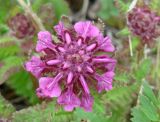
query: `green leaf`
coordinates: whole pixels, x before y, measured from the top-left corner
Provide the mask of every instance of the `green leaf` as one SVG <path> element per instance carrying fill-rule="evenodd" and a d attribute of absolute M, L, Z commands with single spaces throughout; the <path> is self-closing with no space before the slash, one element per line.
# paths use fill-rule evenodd
<path fill-rule="evenodd" d="M 16 42 L 14 41 L 16 40 L 11 37 L 5 36 L 1 38 L 0 41 L 0 59 L 8 58 L 9 56 L 13 56 L 18 54 L 20 52 L 20 48 Z"/>
<path fill-rule="evenodd" d="M 50 121 L 49 120 L 54 113 L 54 104 L 51 103 L 47 105 L 47 103 L 44 103 L 31 107 L 18 111 L 14 113 L 13 112 L 12 121 L 15 122 L 22 122 L 23 119 L 23 122 L 48 122 L 46 121 L 52 122 Z"/>
<path fill-rule="evenodd" d="M 144 81 L 143 88 L 143 93 L 149 100 L 153 102 L 155 106 L 158 104 L 158 101 L 155 95 L 149 85 L 145 82 Z"/>
<path fill-rule="evenodd" d="M 38 11 L 38 10 L 41 6 L 42 5 L 48 2 L 52 4 L 54 11 L 53 15 L 54 14 L 56 16 L 56 22 L 58 22 L 62 15 L 66 15 L 69 14 L 70 10 L 68 6 L 68 5 L 65 0 L 45 0 L 47 1 L 41 0 L 36 0 L 38 1 L 34 1 L 32 6 L 33 8 L 33 10 Z M 54 21 L 55 23 L 55 20 L 53 20 Z"/>
<path fill-rule="evenodd" d="M 10 73 L 7 74 L 5 73 L 11 71 L 11 69 L 16 68 L 20 66 L 21 66 L 22 62 L 22 58 L 20 57 L 15 56 L 11 56 L 7 58 L 6 58 L 0 61 L 3 61 L 1 63 L 3 64 L 0 69 L 0 79 L 3 80 L 4 80 L 4 77 L 9 77 L 7 76 L 5 75 L 10 75 Z"/>
<path fill-rule="evenodd" d="M 131 119 L 132 121 L 133 122 L 151 122 L 146 116 L 140 109 L 135 107 L 136 108 L 132 109 L 132 116 L 133 116 L 135 117 Z"/>
<path fill-rule="evenodd" d="M 75 118 L 76 121 L 74 122 L 79 122 L 83 120 L 87 121 L 88 122 L 88 121 L 91 122 L 106 122 L 108 118 L 107 117 L 107 116 L 103 114 L 99 115 L 101 114 L 95 114 L 97 113 L 93 110 L 92 112 L 83 112 L 85 111 L 79 108 L 77 108 L 74 113 L 76 120 Z"/>
<path fill-rule="evenodd" d="M 129 27 L 126 27 L 124 28 L 115 35 L 120 36 L 127 36 L 131 33 L 130 32 L 128 28 Z"/>
<path fill-rule="evenodd" d="M 139 65 L 139 66 L 134 72 L 134 77 L 137 81 L 141 81 L 144 77 L 147 77 L 145 76 L 149 73 L 151 64 L 151 60 L 149 59 L 144 59 Z"/>
<path fill-rule="evenodd" d="M 130 3 L 129 3 L 125 1 L 125 3 L 123 0 L 119 0 L 117 1 L 116 1 L 118 5 L 119 10 L 125 14 L 127 13 Z"/>
<path fill-rule="evenodd" d="M 7 83 L 9 86 L 15 90 L 16 94 L 20 95 L 29 100 L 30 103 L 34 104 L 38 102 L 38 100 L 36 94 L 35 89 L 33 85 L 32 78 L 31 80 L 31 75 L 27 72 L 23 70 L 21 70 L 17 72 L 12 75 L 11 76 L 8 80 Z"/>
<path fill-rule="evenodd" d="M 7 118 L 11 116 L 11 115 L 15 110 L 15 108 L 10 104 L 9 103 L 9 102 L 4 99 L 1 95 L 0 93 L 0 117 Z"/>
<path fill-rule="evenodd" d="M 126 72 L 124 73 L 117 73 L 114 79 L 117 81 L 124 82 L 125 83 L 129 82 L 129 76 Z"/>
<path fill-rule="evenodd" d="M 140 93 L 138 98 L 138 102 L 137 106 L 132 109 L 132 113 L 131 113 L 133 117 L 131 120 L 133 121 L 131 122 L 141 122 L 139 121 L 144 122 L 142 121 L 147 122 L 158 122 L 160 120 L 160 116 L 158 112 L 158 111 L 160 108 L 158 106 L 157 99 L 154 94 L 149 85 L 145 82 L 144 82 L 141 87 Z"/>
<path fill-rule="evenodd" d="M 0 35 L 2 35 L 8 32 L 9 30 L 8 26 L 4 24 L 0 24 Z"/>
<path fill-rule="evenodd" d="M 48 102 L 50 103 L 45 102 L 44 103 L 31 107 L 22 110 L 14 113 L 12 117 L 12 121 L 15 122 L 22 122 L 23 119 L 23 122 L 69 122 L 74 119 L 72 117 L 72 112 L 67 112 L 60 110 L 59 111 L 55 110 L 55 103 L 53 102 Z"/>
<path fill-rule="evenodd" d="M 149 119 L 153 121 L 158 121 L 158 115 L 157 110 L 155 106 L 153 104 L 146 96 L 142 95 L 140 97 L 140 105 L 141 103 L 140 108 Z"/>
<path fill-rule="evenodd" d="M 10 56 L 14 56 L 16 54 L 20 51 L 20 48 L 18 46 L 14 45 L 9 45 L 11 46 L 1 47 L 0 50 L 0 59 L 6 58 L 6 57 Z"/>
<path fill-rule="evenodd" d="M 113 16 L 117 16 L 118 15 L 118 11 L 116 7 L 115 9 L 114 2 L 113 0 L 106 0 L 108 1 L 104 0 L 100 0 L 102 6 L 101 7 L 100 11 L 98 12 L 98 16 L 105 20 L 106 20 Z M 107 11 L 107 15 L 106 13 Z"/>
<path fill-rule="evenodd" d="M 139 38 L 135 37 L 132 37 L 131 42 L 132 40 L 132 47 L 133 51 L 136 51 L 136 49 L 138 46 L 140 42 Z"/>
<path fill-rule="evenodd" d="M 128 121 L 127 118 L 128 113 L 130 112 L 131 104 L 134 98 L 134 96 L 131 96 L 137 91 L 139 84 L 135 83 L 137 84 L 134 84 L 130 86 L 121 87 L 115 88 L 110 91 L 109 90 L 107 94 L 103 96 L 102 101 L 108 102 L 107 103 L 108 107 L 106 108 L 109 109 L 110 113 L 112 113 L 108 119 L 107 122 L 126 122 Z"/>

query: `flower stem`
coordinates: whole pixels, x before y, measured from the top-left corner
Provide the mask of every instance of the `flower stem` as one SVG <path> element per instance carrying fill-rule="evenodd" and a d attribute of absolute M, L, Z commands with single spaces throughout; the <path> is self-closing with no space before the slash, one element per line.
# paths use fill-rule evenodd
<path fill-rule="evenodd" d="M 38 31 L 41 31 L 46 30 L 44 26 L 41 21 L 41 19 L 36 15 L 38 14 L 34 13 L 30 5 L 30 1 L 28 0 L 28 1 L 26 4 L 24 0 L 17 0 L 17 2 L 21 5 L 19 6 L 23 6 L 22 7 L 25 11 L 28 16 L 30 16 L 33 22 L 36 26 Z M 55 35 L 52 35 L 53 40 L 56 42 L 58 42 L 59 41 Z"/>
<path fill-rule="evenodd" d="M 144 59 L 147 59 L 147 52 L 148 54 L 147 48 L 147 44 L 145 44 L 144 49 Z"/>
<path fill-rule="evenodd" d="M 39 30 L 45 30 L 45 28 L 42 23 L 39 17 L 34 13 L 28 3 L 27 5 L 24 0 L 17 0 L 18 2 L 29 16 L 30 16 L 37 26 Z"/>
<path fill-rule="evenodd" d="M 128 38 L 129 44 L 130 54 L 131 58 L 133 55 L 133 51 L 132 47 L 131 36 L 129 34 Z"/>
<path fill-rule="evenodd" d="M 160 87 L 159 75 L 159 71 L 158 73 L 160 66 L 160 61 L 159 63 L 160 57 L 160 40 L 158 40 L 157 51 L 156 64 L 156 82 L 158 90 Z"/>

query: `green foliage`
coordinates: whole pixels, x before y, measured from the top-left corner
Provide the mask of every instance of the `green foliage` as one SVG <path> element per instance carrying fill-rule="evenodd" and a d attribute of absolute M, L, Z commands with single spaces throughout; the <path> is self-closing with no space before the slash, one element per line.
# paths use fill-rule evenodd
<path fill-rule="evenodd" d="M 127 28 L 129 27 L 126 27 L 124 28 L 117 33 L 116 35 L 119 36 L 124 36 L 122 37 L 127 36 L 131 33 L 130 32 L 129 29 Z"/>
<path fill-rule="evenodd" d="M 0 11 L 0 23 L 5 23 L 7 16 L 6 16 L 8 13 L 8 8 L 12 9 L 11 8 L 14 6 L 11 6 L 15 4 L 15 1 L 14 0 L 10 1 L 5 1 L 5 2 L 2 0 L 0 0 L 0 6 L 1 4 Z"/>
<path fill-rule="evenodd" d="M 33 10 L 38 11 L 38 10 L 41 6 L 42 5 L 48 2 L 49 3 L 51 3 L 53 5 L 54 13 L 53 13 L 56 17 L 56 22 L 58 22 L 62 15 L 67 15 L 69 12 L 70 11 L 67 4 L 65 0 L 45 0 L 47 1 L 41 0 L 36 0 L 38 1 L 34 1 L 32 6 L 33 8 Z M 55 21 L 54 19 L 53 21 Z"/>
<path fill-rule="evenodd" d="M 15 109 L 12 105 L 8 103 L 9 102 L 5 100 L 1 95 L 0 93 L 0 117 L 4 117 L 7 118 L 11 116 L 11 115 L 15 110 Z"/>
<path fill-rule="evenodd" d="M 59 20 L 60 19 L 62 15 L 67 15 L 69 13 L 69 9 L 68 6 L 64 0 L 57 0 L 59 1 L 55 0 L 52 0 L 52 4 L 55 6 L 53 6 L 55 11 L 56 18 Z"/>
<path fill-rule="evenodd" d="M 112 16 L 117 16 L 118 15 L 118 11 L 114 6 L 114 1 L 112 0 L 106 0 L 108 1 L 104 0 L 101 0 L 101 8 L 98 14 L 101 18 L 105 20 L 110 18 Z"/>
<path fill-rule="evenodd" d="M 104 101 L 101 101 L 102 97 L 102 96 L 97 93 L 96 94 L 93 90 L 92 94 L 95 94 L 93 95 L 94 97 L 94 101 L 93 108 L 92 112 L 84 112 L 84 110 L 79 108 L 77 108 L 74 112 L 74 119 L 75 117 L 74 121 L 76 122 L 80 122 L 81 120 L 85 120 L 93 122 L 106 122 L 108 118 L 106 112 L 106 107 Z"/>
<path fill-rule="evenodd" d="M 134 51 L 136 51 L 136 49 L 140 43 L 140 42 L 139 38 L 133 36 L 131 39 L 132 43 L 131 41 L 132 45 L 133 52 Z"/>
<path fill-rule="evenodd" d="M 0 79 L 3 80 L 5 75 L 5 77 L 7 77 L 6 75 L 7 71 L 9 76 L 10 73 L 8 72 L 12 71 L 10 70 L 18 67 L 21 66 L 22 62 L 22 58 L 20 57 L 15 56 L 11 56 L 2 60 L 0 61 L 2 61 L 2 65 L 0 69 Z"/>
<path fill-rule="evenodd" d="M 72 112 L 67 112 L 61 111 L 61 110 L 56 112 L 55 108 L 55 104 L 54 102 L 46 103 L 45 102 L 40 105 L 36 105 L 36 106 L 25 109 L 18 112 L 15 112 L 12 117 L 13 122 L 21 122 L 23 119 L 23 122 L 70 122 L 71 119 L 72 121 Z"/>
<path fill-rule="evenodd" d="M 14 89 L 17 94 L 24 97 L 24 98 L 28 99 L 29 102 L 33 104 L 37 103 L 38 101 L 33 84 L 31 77 L 29 73 L 23 70 L 20 70 L 16 73 L 15 73 L 12 75 L 11 76 L 8 80 L 7 83 L 10 87 Z M 36 80 L 35 82 L 37 82 Z"/>
<path fill-rule="evenodd" d="M 117 72 L 117 74 L 114 79 L 117 81 L 126 83 L 129 82 L 129 75 L 127 75 L 126 71 L 125 73 L 121 73 Z"/>
<path fill-rule="evenodd" d="M 149 73 L 151 64 L 151 60 L 149 59 L 144 59 L 144 60 L 140 62 L 139 66 L 137 68 L 134 72 L 134 77 L 137 81 L 141 81 L 144 77 L 145 78 L 148 73 Z"/>
<path fill-rule="evenodd" d="M 150 2 L 150 5 L 151 9 L 152 9 L 160 15 L 160 12 L 158 10 L 160 5 L 160 1 L 158 0 L 152 0 L 152 2 Z"/>
<path fill-rule="evenodd" d="M 0 35 L 2 35 L 8 32 L 9 31 L 8 27 L 4 24 L 0 24 Z"/>
<path fill-rule="evenodd" d="M 122 87 L 116 88 L 108 92 L 101 96 L 102 95 L 98 95 L 94 94 L 94 102 L 93 111 L 91 112 L 85 112 L 81 109 L 76 109 L 74 113 L 74 118 L 76 118 L 75 120 L 79 122 L 82 120 L 85 120 L 93 122 L 127 122 L 127 121 L 126 117 L 129 112 L 131 107 L 130 105 L 134 97 L 131 95 L 136 92 L 138 87 L 138 84 L 135 84 L 128 87 Z"/>
<path fill-rule="evenodd" d="M 75 118 L 75 122 L 81 122 L 83 120 L 87 121 L 88 122 L 88 121 L 91 122 L 106 122 L 108 118 L 107 117 L 105 114 L 95 114 L 99 111 L 97 111 L 93 109 L 93 111 L 91 112 L 83 112 L 85 111 L 79 108 L 77 109 L 76 110 L 74 113 L 76 120 Z"/>
<path fill-rule="evenodd" d="M 20 48 L 17 43 L 16 43 L 14 38 L 5 36 L 1 38 L 0 41 L 0 60 L 6 58 L 8 58 L 10 56 L 14 56 L 20 52 Z"/>
<path fill-rule="evenodd" d="M 123 0 L 117 0 L 117 2 L 116 0 L 119 11 L 125 14 L 125 12 L 126 14 L 129 8 L 130 3 L 126 2 Z"/>
<path fill-rule="evenodd" d="M 110 91 L 105 95 L 104 95 L 102 100 L 105 101 L 107 101 L 108 105 L 108 106 L 110 109 L 111 115 L 108 119 L 107 122 L 127 122 L 127 117 L 126 117 L 128 114 L 130 110 L 131 106 L 131 104 L 134 98 L 133 94 L 136 93 L 138 86 L 138 84 L 134 84 L 130 86 L 116 88 Z"/>
<path fill-rule="evenodd" d="M 132 122 L 159 122 L 160 118 L 160 115 L 158 111 L 160 110 L 159 103 L 160 103 L 154 94 L 151 88 L 148 84 L 149 83 L 144 82 L 141 87 L 140 92 L 138 99 L 137 106 L 132 109 L 132 114 L 133 118 L 132 119 L 131 118 Z"/>

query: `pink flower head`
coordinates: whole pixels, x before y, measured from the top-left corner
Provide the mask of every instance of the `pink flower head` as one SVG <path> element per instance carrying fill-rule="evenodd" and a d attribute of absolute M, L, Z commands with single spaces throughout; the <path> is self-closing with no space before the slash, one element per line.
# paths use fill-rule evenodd
<path fill-rule="evenodd" d="M 158 32 L 157 28 L 155 27 L 158 25 L 160 18 L 160 17 L 156 16 L 156 13 L 153 12 L 146 7 L 142 7 L 144 8 L 134 8 L 128 15 L 128 25 L 130 29 L 134 34 L 138 36 L 146 43 L 150 43 L 153 39 L 157 37 L 159 33 Z"/>
<path fill-rule="evenodd" d="M 61 105 L 63 105 L 66 111 L 72 111 L 75 107 L 80 107 L 84 108 L 87 112 L 92 110 L 93 102 L 94 101 L 89 89 L 90 84 L 94 84 L 95 81 L 91 81 L 91 79 L 95 79 L 97 83 L 96 82 L 98 92 L 104 90 L 109 91 L 112 87 L 112 82 L 114 74 L 114 70 L 116 62 L 116 60 L 110 57 L 106 52 L 113 52 L 115 49 L 109 37 L 103 37 L 99 29 L 89 21 L 84 22 L 78 22 L 72 27 L 65 27 L 65 24 L 61 22 L 57 25 L 54 28 L 57 34 L 57 36 L 60 41 L 58 44 L 52 42 L 51 34 L 47 31 L 43 31 L 38 33 L 38 40 L 36 50 L 43 53 L 43 57 L 33 64 L 35 65 L 31 65 L 32 60 L 28 62 L 30 65 L 26 65 L 26 69 L 33 74 L 38 71 L 39 79 L 39 87 L 37 90 L 37 95 L 40 97 L 47 97 L 51 98 L 54 97 L 58 97 L 57 102 Z M 101 52 L 105 52 L 106 54 L 101 55 L 100 56 Z M 35 69 L 40 69 L 36 71 Z"/>
<path fill-rule="evenodd" d="M 33 36 L 35 33 L 35 28 L 33 24 L 30 20 L 29 17 L 28 17 L 21 13 L 17 13 L 17 14 L 8 20 L 8 26 L 10 27 L 12 34 L 16 37 L 20 39 L 27 37 L 33 37 Z"/>

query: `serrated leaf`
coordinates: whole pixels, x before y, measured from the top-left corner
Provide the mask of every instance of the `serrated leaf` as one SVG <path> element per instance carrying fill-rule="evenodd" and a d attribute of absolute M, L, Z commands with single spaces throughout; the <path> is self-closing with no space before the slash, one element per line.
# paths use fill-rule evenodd
<path fill-rule="evenodd" d="M 133 85 L 126 87 L 128 86 L 116 88 L 112 89 L 114 90 L 108 91 L 109 92 L 105 95 L 104 95 L 102 100 L 107 102 L 108 103 L 108 107 L 106 108 L 110 109 L 111 114 L 112 113 L 108 119 L 107 122 L 127 122 L 127 114 L 130 110 L 132 101 L 134 97 L 134 96 L 131 95 L 134 94 L 136 92 L 139 85 L 140 84 L 133 84 Z"/>
<path fill-rule="evenodd" d="M 1 95 L 0 93 L 0 118 L 3 117 L 3 118 L 7 118 L 11 116 L 11 115 L 15 110 L 15 108 L 10 104 L 9 103 L 9 102 L 4 99 Z"/>
<path fill-rule="evenodd" d="M 140 108 L 136 108 L 132 109 L 132 116 L 133 116 L 135 117 L 131 119 L 132 121 L 133 122 L 151 122 L 141 110 L 138 109 Z"/>
<path fill-rule="evenodd" d="M 8 80 L 7 83 L 10 87 L 14 89 L 17 94 L 20 95 L 29 100 L 30 103 L 34 104 L 38 102 L 38 101 L 35 90 L 33 84 L 31 77 L 29 73 L 21 69 L 21 70 L 17 72 L 12 75 L 11 76 Z"/>
<path fill-rule="evenodd" d="M 133 121 L 131 122 L 138 122 L 142 121 L 147 122 L 158 122 L 160 120 L 160 116 L 158 112 L 159 108 L 160 109 L 157 104 L 157 99 L 153 93 L 153 92 L 150 87 L 146 82 L 144 82 L 141 87 L 141 88 L 140 92 L 137 106 L 132 109 L 132 113 L 131 113 L 133 117 L 131 120 Z"/>
<path fill-rule="evenodd" d="M 70 122 L 72 119 L 72 112 L 59 111 L 55 110 L 55 103 L 53 102 L 48 102 L 50 103 L 45 102 L 44 103 L 37 105 L 33 107 L 30 107 L 26 109 L 24 109 L 13 114 L 12 118 L 13 122 L 22 122 L 23 119 L 23 122 Z"/>
<path fill-rule="evenodd" d="M 157 109 L 156 108 L 153 104 L 146 96 L 142 95 L 140 97 L 140 108 L 149 119 L 153 121 L 158 121 L 159 120 L 158 117 Z"/>
<path fill-rule="evenodd" d="M 136 69 L 134 73 L 135 78 L 137 81 L 141 81 L 149 72 L 150 70 L 151 60 L 149 59 L 145 59 L 139 64 L 139 68 Z"/>
<path fill-rule="evenodd" d="M 85 111 L 79 108 L 77 108 L 74 113 L 75 117 L 77 122 L 79 122 L 83 120 L 89 122 L 87 121 L 92 122 L 106 122 L 108 118 L 106 117 L 108 116 L 102 114 L 100 115 L 95 113 L 97 112 L 92 111 L 94 112 L 83 112 Z"/>
<path fill-rule="evenodd" d="M 159 103 L 158 102 L 157 99 L 152 90 L 146 82 L 145 81 L 143 85 L 144 89 L 143 87 L 143 93 L 149 100 L 153 102 L 155 106 Z"/>
<path fill-rule="evenodd" d="M 6 58 L 0 61 L 3 61 L 1 63 L 3 64 L 0 69 L 0 82 L 1 80 L 0 84 L 4 82 L 4 77 L 6 78 L 7 77 L 8 79 L 8 76 L 4 76 L 7 75 L 11 75 L 10 74 L 6 74 L 6 72 L 11 71 L 13 71 L 10 69 L 15 68 L 19 68 L 17 67 L 21 66 L 22 62 L 22 58 L 20 57 L 15 56 L 11 56 L 7 58 Z"/>
<path fill-rule="evenodd" d="M 6 58 L 7 57 L 16 55 L 20 50 L 20 48 L 18 46 L 14 45 L 9 45 L 11 46 L 1 47 L 0 48 L 0 59 Z"/>
<path fill-rule="evenodd" d="M 117 73 L 114 79 L 117 81 L 124 82 L 125 83 L 129 82 L 129 75 L 126 74 L 128 73 Z"/>

